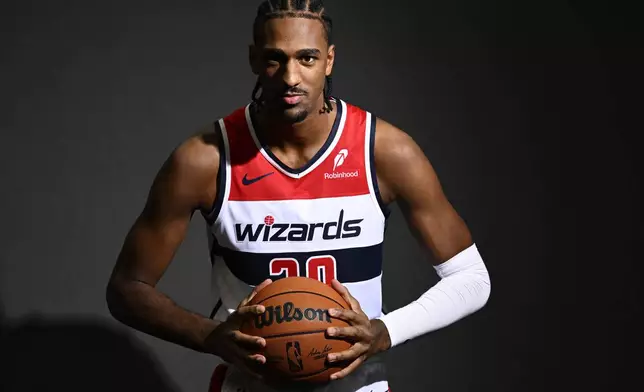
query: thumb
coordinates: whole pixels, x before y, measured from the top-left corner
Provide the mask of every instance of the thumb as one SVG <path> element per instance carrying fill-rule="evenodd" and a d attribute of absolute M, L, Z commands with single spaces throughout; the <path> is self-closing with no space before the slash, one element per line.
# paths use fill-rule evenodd
<path fill-rule="evenodd" d="M 267 286 L 272 283 L 272 279 L 267 279 L 261 283 L 253 288 L 253 290 L 243 299 L 239 305 L 239 307 L 241 307 L 245 306 L 263 289 Z"/>

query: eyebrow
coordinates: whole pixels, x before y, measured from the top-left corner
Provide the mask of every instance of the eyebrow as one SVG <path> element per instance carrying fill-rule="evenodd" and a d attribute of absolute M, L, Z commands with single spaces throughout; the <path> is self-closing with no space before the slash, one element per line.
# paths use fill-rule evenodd
<path fill-rule="evenodd" d="M 305 48 L 307 49 L 302 49 L 297 51 L 296 54 L 297 57 L 308 56 L 320 56 L 322 52 L 318 49 L 312 48 Z M 267 48 L 263 50 L 266 53 L 276 54 L 280 56 L 287 57 L 286 53 L 283 50 L 275 48 Z"/>

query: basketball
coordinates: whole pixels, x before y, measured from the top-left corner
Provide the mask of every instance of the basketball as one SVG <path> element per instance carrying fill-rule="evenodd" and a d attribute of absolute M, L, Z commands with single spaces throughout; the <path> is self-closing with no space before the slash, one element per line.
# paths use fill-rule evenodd
<path fill-rule="evenodd" d="M 317 383 L 329 381 L 330 375 L 342 369 L 339 364 L 329 364 L 326 359 L 329 353 L 343 351 L 349 348 L 352 344 L 344 340 L 328 338 L 325 333 L 328 327 L 345 327 L 350 325 L 346 322 L 329 316 L 328 308 L 343 308 L 350 309 L 350 305 L 331 287 L 317 280 L 300 277 L 291 277 L 277 280 L 263 289 L 250 301 L 249 305 L 264 305 L 266 310 L 264 314 L 256 316 L 251 322 L 244 323 L 240 331 L 246 334 L 262 337 L 267 341 L 263 354 L 266 358 L 265 374 L 268 378 L 280 381 Z"/>

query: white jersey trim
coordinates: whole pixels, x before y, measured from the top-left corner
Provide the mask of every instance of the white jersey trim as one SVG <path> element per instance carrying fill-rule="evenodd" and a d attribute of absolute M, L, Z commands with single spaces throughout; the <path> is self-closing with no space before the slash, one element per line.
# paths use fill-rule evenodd
<path fill-rule="evenodd" d="M 224 172 L 225 178 L 225 187 L 222 202 L 217 216 L 214 222 L 217 224 L 219 223 L 226 206 L 227 206 L 230 193 L 231 185 L 231 171 L 230 150 L 228 137 L 225 123 L 223 119 L 219 119 L 219 124 L 223 143 L 225 158 L 225 168 Z"/>
<path fill-rule="evenodd" d="M 308 174 L 317 168 L 331 153 L 334 150 L 342 135 L 347 115 L 347 110 L 345 102 L 338 99 L 337 102 L 342 105 L 342 110 L 340 122 L 334 139 L 323 154 L 309 167 L 305 170 L 299 173 L 292 173 L 285 170 L 271 158 L 269 154 L 265 151 L 258 138 L 255 131 L 250 114 L 250 103 L 245 108 L 245 115 L 248 128 L 256 146 L 260 152 L 269 163 L 278 170 L 285 175 L 292 178 L 301 178 Z"/>
<path fill-rule="evenodd" d="M 365 156 L 365 169 L 370 196 L 383 223 L 386 219 L 386 218 L 378 201 L 373 182 L 377 178 L 376 173 L 372 173 L 371 170 L 376 165 L 372 165 L 371 158 L 371 139 L 373 135 L 371 131 L 372 121 L 375 121 L 371 113 L 366 111 L 365 132 L 364 140 L 365 144 L 364 148 Z"/>

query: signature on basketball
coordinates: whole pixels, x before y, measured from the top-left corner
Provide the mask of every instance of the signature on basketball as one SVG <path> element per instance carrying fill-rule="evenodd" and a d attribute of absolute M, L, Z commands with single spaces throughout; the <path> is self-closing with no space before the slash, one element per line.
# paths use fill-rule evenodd
<path fill-rule="evenodd" d="M 328 344 L 326 345 L 325 345 L 321 352 L 318 349 L 314 348 L 309 352 L 308 357 L 313 357 L 313 359 L 321 359 L 325 358 L 325 354 L 331 351 L 332 347 L 331 348 Z"/>

